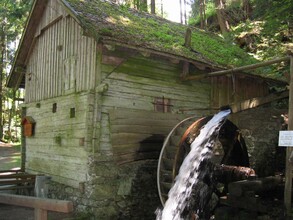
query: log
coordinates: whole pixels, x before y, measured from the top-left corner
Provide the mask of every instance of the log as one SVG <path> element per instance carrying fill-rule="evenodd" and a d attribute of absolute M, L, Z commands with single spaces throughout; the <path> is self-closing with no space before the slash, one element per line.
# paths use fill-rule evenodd
<path fill-rule="evenodd" d="M 252 176 L 254 177 L 255 176 L 255 172 L 253 169 L 246 167 L 236 166 L 222 165 L 224 164 L 220 165 L 216 165 L 215 168 L 215 175 L 218 181 L 224 183 L 234 182 L 235 181 L 246 180 Z"/>
<path fill-rule="evenodd" d="M 73 204 L 71 201 L 59 200 L 54 199 L 42 198 L 26 196 L 7 194 L 1 193 L 0 196 L 0 203 L 2 203 L 12 205 L 20 206 L 32 208 L 45 210 L 59 212 L 68 213 L 73 211 Z"/>
<path fill-rule="evenodd" d="M 274 189 L 277 185 L 281 183 L 282 179 L 280 176 L 270 176 L 268 177 L 262 178 L 254 180 L 244 180 L 230 183 L 228 186 L 228 191 L 231 196 L 235 196 L 237 197 L 244 196 L 246 192 L 251 191 L 255 192 L 255 193 L 267 191 Z"/>
<path fill-rule="evenodd" d="M 218 71 L 205 74 L 198 75 L 194 76 L 190 76 L 183 79 L 186 80 L 199 80 L 204 78 L 211 77 L 220 76 L 230 74 L 241 73 L 241 71 L 250 70 L 265 66 L 271 65 L 272 64 L 279 63 L 285 61 L 289 61 L 291 57 L 287 56 L 286 57 L 278 58 L 263 62 L 255 64 L 253 64 L 236 68 L 232 68 L 232 69 Z M 253 75 L 251 74 L 246 74 L 249 75 Z"/>

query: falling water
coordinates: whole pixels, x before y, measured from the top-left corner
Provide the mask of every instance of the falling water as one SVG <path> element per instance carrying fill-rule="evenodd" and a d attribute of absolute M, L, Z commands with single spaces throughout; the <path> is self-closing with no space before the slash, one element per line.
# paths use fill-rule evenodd
<path fill-rule="evenodd" d="M 224 110 L 214 115 L 212 119 L 202 128 L 198 136 L 191 145 L 191 149 L 189 153 L 185 158 L 181 166 L 173 187 L 169 190 L 168 199 L 166 202 L 163 210 L 157 212 L 157 220 L 184 220 L 189 215 L 190 217 L 190 210 L 192 210 L 194 214 L 198 214 L 200 211 L 206 204 L 201 204 L 205 202 L 203 197 L 207 196 L 208 192 L 207 187 L 202 187 L 201 182 L 211 171 L 207 165 L 212 155 L 212 150 L 214 145 L 217 140 L 219 131 L 226 118 L 231 112 L 230 110 Z"/>

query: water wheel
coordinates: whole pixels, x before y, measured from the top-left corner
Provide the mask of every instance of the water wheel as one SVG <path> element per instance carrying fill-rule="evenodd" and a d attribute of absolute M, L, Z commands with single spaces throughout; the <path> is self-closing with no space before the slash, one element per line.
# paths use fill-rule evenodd
<path fill-rule="evenodd" d="M 175 178 L 184 159 L 190 149 L 190 145 L 200 132 L 201 127 L 207 123 L 212 117 L 212 116 L 202 118 L 192 117 L 185 119 L 179 123 L 170 131 L 163 144 L 158 163 L 157 177 L 158 193 L 163 206 L 168 198 L 168 193 L 171 188 Z M 227 120 L 226 121 L 221 128 L 219 134 L 219 143 L 214 148 L 214 155 L 213 162 L 216 163 L 228 165 L 243 166 L 247 167 L 249 166 L 247 149 L 243 138 L 242 138 L 238 128 L 231 121 Z"/>

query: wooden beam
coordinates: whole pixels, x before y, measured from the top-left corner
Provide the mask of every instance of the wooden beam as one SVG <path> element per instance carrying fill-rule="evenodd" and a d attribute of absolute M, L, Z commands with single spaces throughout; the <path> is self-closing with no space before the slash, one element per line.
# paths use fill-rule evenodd
<path fill-rule="evenodd" d="M 289 96 L 289 91 L 287 90 L 285 91 L 269 94 L 268 96 L 262 97 L 258 97 L 250 99 L 236 103 L 231 104 L 230 107 L 233 113 L 241 112 L 242 111 L 257 107 L 261 105 L 265 104 L 278 100 L 286 98 Z"/>
<path fill-rule="evenodd" d="M 180 77 L 184 78 L 188 76 L 189 72 L 189 68 L 190 66 L 189 62 L 183 61 L 182 73 Z"/>
<path fill-rule="evenodd" d="M 179 60 L 188 62 L 198 67 L 199 65 L 200 69 L 203 69 L 208 68 L 212 69 L 217 70 L 221 69 L 221 66 L 218 65 L 202 58 L 198 58 L 197 60 L 192 58 L 189 58 L 177 55 L 170 53 L 152 49 L 140 47 L 122 43 L 123 42 L 119 42 L 104 38 L 102 41 L 105 44 L 113 44 L 117 46 L 119 46 L 131 49 L 138 51 L 144 51 L 152 53 L 152 54 L 164 57 L 171 59 L 177 59 Z"/>
<path fill-rule="evenodd" d="M 34 219 L 37 220 L 47 220 L 47 211 L 53 211 L 58 212 L 69 213 L 73 211 L 73 203 L 70 201 L 42 198 L 34 197 L 9 194 L 0 193 L 0 203 L 19 206 L 27 207 L 35 209 L 34 213 L 35 213 Z"/>
<path fill-rule="evenodd" d="M 255 69 L 261 67 L 266 66 L 277 63 L 290 60 L 290 58 L 289 56 L 285 56 L 287 57 L 278 58 L 271 60 L 255 64 L 249 65 L 231 69 L 218 71 L 209 73 L 192 76 L 187 77 L 182 80 L 198 80 L 209 77 L 221 76 L 223 75 L 240 73 L 242 71 Z"/>
<path fill-rule="evenodd" d="M 73 204 L 71 201 L 59 200 L 54 199 L 42 198 L 27 196 L 9 194 L 1 193 L 0 196 L 0 203 L 2 203 L 12 205 L 20 206 L 32 208 L 44 209 L 45 210 L 59 212 L 68 213 L 73 211 Z"/>
<path fill-rule="evenodd" d="M 284 202 L 287 216 L 291 216 L 291 202 L 292 184 L 292 163 L 290 163 L 290 159 L 293 160 L 290 157 L 293 151 L 293 147 L 287 147 L 286 152 L 286 161 L 285 180 L 284 198 Z M 289 117 L 288 124 L 288 130 L 293 130 L 293 54 L 290 54 L 290 77 L 289 96 L 289 108 L 288 113 Z"/>

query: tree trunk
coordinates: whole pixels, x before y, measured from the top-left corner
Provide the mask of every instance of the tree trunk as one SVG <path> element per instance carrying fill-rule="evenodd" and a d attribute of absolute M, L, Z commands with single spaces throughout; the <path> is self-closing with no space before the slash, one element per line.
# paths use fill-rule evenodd
<path fill-rule="evenodd" d="M 203 0 L 203 14 L 204 24 L 205 30 L 207 28 L 207 24 L 206 9 L 206 0 Z"/>
<path fill-rule="evenodd" d="M 200 25 L 201 29 L 205 29 L 206 27 L 206 23 L 205 8 L 205 0 L 200 0 L 199 2 L 200 6 L 199 4 L 200 12 Z"/>
<path fill-rule="evenodd" d="M 180 23 L 183 24 L 183 11 L 182 4 L 182 0 L 179 0 L 180 6 Z"/>
<path fill-rule="evenodd" d="M 12 119 L 15 114 L 15 105 L 16 91 L 17 90 L 13 89 L 13 97 L 11 105 L 11 108 L 9 109 L 8 118 L 8 129 L 7 129 L 8 131 L 7 132 L 8 138 L 7 138 L 9 142 L 10 142 L 14 141 L 12 139 L 12 134 L 11 130 L 12 124 Z"/>
<path fill-rule="evenodd" d="M 187 5 L 186 0 L 184 0 L 184 24 L 187 24 L 187 16 L 186 11 Z"/>
<path fill-rule="evenodd" d="M 151 14 L 156 14 L 156 10 L 155 12 L 156 8 L 156 4 L 155 0 L 151 0 Z"/>
<path fill-rule="evenodd" d="M 225 13 L 225 4 L 224 6 L 223 0 L 215 0 L 215 5 L 216 9 L 217 17 L 221 32 L 224 33 L 229 32 L 230 30 L 229 24 L 226 18 Z"/>
<path fill-rule="evenodd" d="M 252 8 L 249 0 L 242 0 L 242 5 L 244 13 L 245 19 L 246 19 L 250 18 L 252 10 Z"/>
<path fill-rule="evenodd" d="M 0 68 L 0 139 L 2 139 L 3 135 L 3 83 L 4 69 L 5 67 L 4 62 L 5 46 L 5 39 L 4 24 L 2 24 L 0 32 Z"/>

